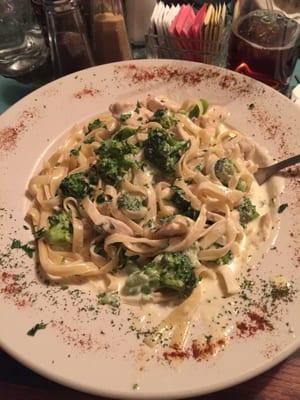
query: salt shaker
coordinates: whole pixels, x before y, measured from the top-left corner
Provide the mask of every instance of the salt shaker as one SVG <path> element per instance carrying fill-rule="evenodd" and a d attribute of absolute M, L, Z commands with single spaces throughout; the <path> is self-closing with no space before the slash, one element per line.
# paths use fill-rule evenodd
<path fill-rule="evenodd" d="M 52 62 L 56 76 L 60 76 L 80 70 L 94 65 L 94 61 L 89 44 L 87 36 L 86 29 L 82 16 L 80 12 L 79 5 L 77 0 L 43 0 L 44 7 L 46 15 L 47 26 Z"/>
<path fill-rule="evenodd" d="M 122 5 L 120 0 L 91 0 L 91 19 L 92 43 L 93 53 L 97 64 L 101 64 L 118 61 L 127 60 L 132 58 L 131 50 L 127 34 Z"/>

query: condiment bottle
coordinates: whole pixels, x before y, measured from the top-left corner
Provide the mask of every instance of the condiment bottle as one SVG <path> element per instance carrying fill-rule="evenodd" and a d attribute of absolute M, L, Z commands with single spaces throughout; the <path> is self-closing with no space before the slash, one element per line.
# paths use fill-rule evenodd
<path fill-rule="evenodd" d="M 156 0 L 126 0 L 126 20 L 130 42 L 135 45 L 143 45 L 145 42 L 145 35 L 148 30 L 150 26 L 150 21 L 152 13 L 156 3 Z"/>
<path fill-rule="evenodd" d="M 51 55 L 53 65 L 56 76 L 60 76 L 80 70 L 94 65 L 94 61 L 87 38 L 86 29 L 82 16 L 80 12 L 79 5 L 77 0 L 43 0 L 45 10 Z"/>
<path fill-rule="evenodd" d="M 120 0 L 91 0 L 91 17 L 92 43 L 93 53 L 97 64 L 101 64 L 106 63 L 131 59 L 132 55 L 127 33 L 123 12 L 122 5 Z"/>

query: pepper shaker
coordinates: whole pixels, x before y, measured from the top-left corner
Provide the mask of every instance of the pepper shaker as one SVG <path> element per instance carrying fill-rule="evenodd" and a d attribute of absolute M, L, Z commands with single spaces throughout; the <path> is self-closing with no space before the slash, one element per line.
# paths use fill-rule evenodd
<path fill-rule="evenodd" d="M 44 0 L 43 2 L 46 15 L 47 27 L 49 38 L 49 43 L 51 54 L 51 58 L 56 76 L 60 76 L 80 70 L 94 65 L 94 60 L 91 51 L 87 36 L 86 29 L 82 16 L 80 12 L 79 5 L 77 0 Z"/>

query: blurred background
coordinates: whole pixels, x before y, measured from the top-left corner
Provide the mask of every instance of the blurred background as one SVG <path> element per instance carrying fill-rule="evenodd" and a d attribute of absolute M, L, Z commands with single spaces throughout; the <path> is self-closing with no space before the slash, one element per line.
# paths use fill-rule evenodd
<path fill-rule="evenodd" d="M 298 64 L 300 36 L 300 0 L 196 0 L 192 1 L 118 0 L 21 0 L 0 0 L 0 111 L 30 91 L 56 78 L 91 66 L 136 58 L 165 58 L 189 60 L 225 67 L 259 80 L 289 96 L 296 83 L 295 79 L 300 71 Z"/>

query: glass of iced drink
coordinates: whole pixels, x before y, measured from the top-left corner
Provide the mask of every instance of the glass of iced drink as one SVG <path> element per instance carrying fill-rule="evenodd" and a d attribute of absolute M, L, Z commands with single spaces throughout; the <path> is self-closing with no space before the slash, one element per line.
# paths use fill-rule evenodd
<path fill-rule="evenodd" d="M 282 92 L 286 91 L 298 57 L 300 33 L 300 27 L 299 23 L 300 13 L 300 0 L 296 6 L 290 12 L 289 0 L 285 0 L 283 7 L 279 1 L 271 0 L 258 0 L 254 1 L 244 0 L 236 0 L 234 3 L 234 10 L 232 28 L 228 52 L 227 66 L 231 69 L 249 76 L 265 83 Z"/>

